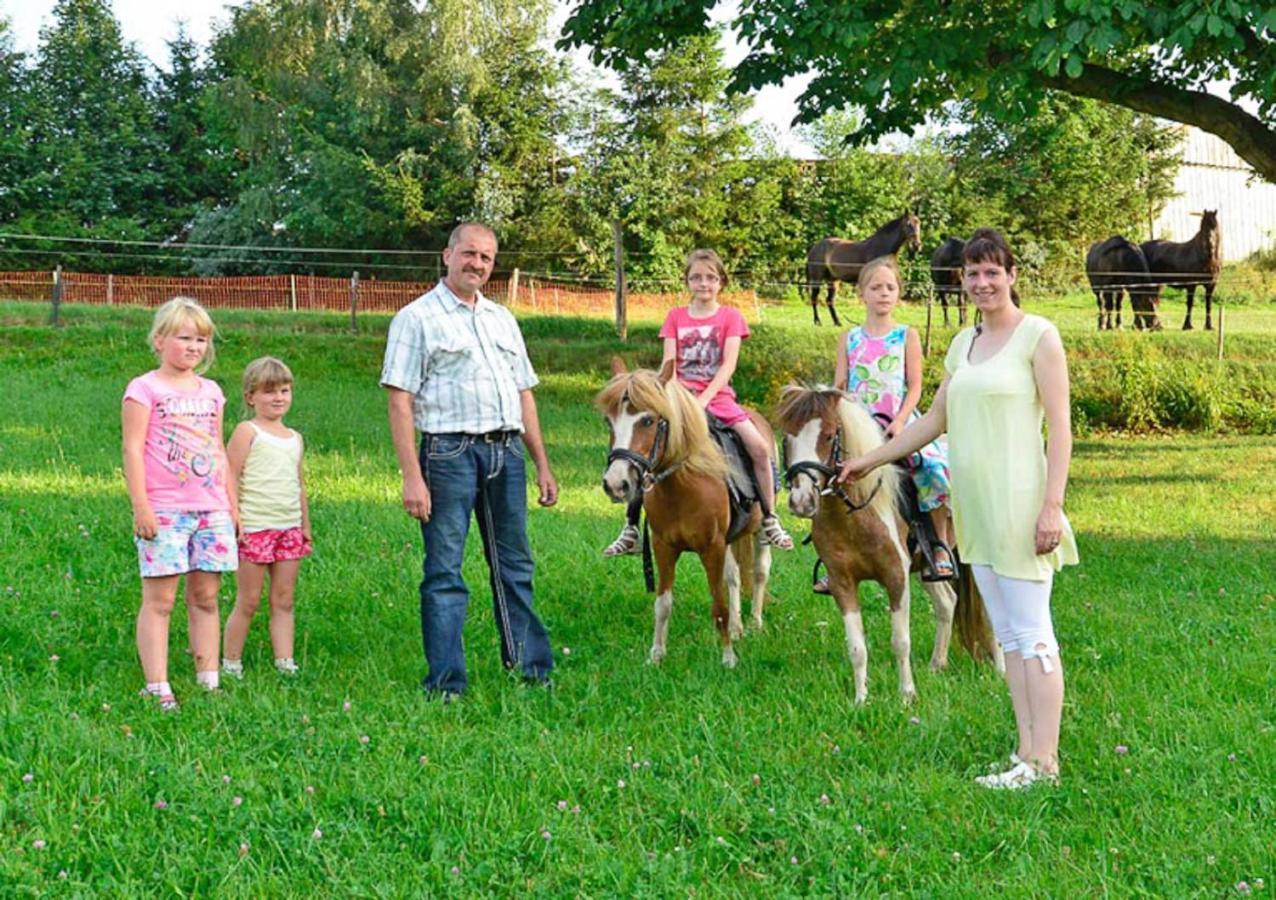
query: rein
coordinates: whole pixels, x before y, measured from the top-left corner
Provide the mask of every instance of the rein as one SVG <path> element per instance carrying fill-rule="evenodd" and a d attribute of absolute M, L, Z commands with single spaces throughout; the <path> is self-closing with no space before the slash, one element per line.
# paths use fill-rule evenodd
<path fill-rule="evenodd" d="M 874 487 L 862 503 L 856 504 L 836 479 L 842 460 L 841 431 L 840 426 L 834 433 L 829 459 L 826 464 L 815 460 L 803 460 L 786 466 L 784 477 L 786 487 L 791 490 L 793 481 L 799 475 L 806 474 L 818 486 L 820 482 L 818 476 L 825 477 L 825 486 L 819 490 L 820 496 L 835 496 L 844 504 L 849 513 L 853 514 L 864 509 L 870 505 L 881 486 L 883 479 L 879 477 Z M 785 448 L 785 461 L 787 465 L 787 442 Z"/>

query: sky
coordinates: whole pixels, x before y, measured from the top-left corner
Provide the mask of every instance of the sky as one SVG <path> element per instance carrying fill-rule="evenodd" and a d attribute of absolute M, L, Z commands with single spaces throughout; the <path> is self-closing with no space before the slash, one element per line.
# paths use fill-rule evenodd
<path fill-rule="evenodd" d="M 229 19 L 226 8 L 241 5 L 235 0 L 113 0 L 112 6 L 125 39 L 134 43 L 138 50 L 158 66 L 168 68 L 167 42 L 175 36 L 179 19 L 185 21 L 188 34 L 200 46 L 207 47 L 216 23 L 225 24 Z M 806 79 L 794 79 L 780 86 L 765 88 L 754 96 L 749 121 L 759 121 L 773 130 L 781 151 L 797 157 L 811 157 L 813 152 L 789 127 L 797 111 L 797 100 Z M 38 45 L 40 28 L 50 23 L 54 0 L 0 0 L 0 15 L 11 21 L 17 51 L 33 52 Z M 560 28 L 573 4 L 567 0 L 556 0 L 556 8 L 551 20 L 551 28 Z M 726 64 L 734 65 L 745 56 L 745 47 L 726 38 Z M 592 68 L 583 52 L 572 54 L 578 69 L 589 72 Z M 731 2 L 726 2 L 714 15 L 716 22 L 730 15 Z"/>

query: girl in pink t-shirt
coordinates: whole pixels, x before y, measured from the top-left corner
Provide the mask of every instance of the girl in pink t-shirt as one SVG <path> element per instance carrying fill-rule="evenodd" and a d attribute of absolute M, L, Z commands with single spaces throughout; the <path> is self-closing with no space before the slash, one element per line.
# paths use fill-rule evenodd
<path fill-rule="evenodd" d="M 162 710 L 176 710 L 177 704 L 168 680 L 168 628 L 180 577 L 185 574 L 190 643 L 194 656 L 197 682 L 211 691 L 218 687 L 217 657 L 220 623 L 217 597 L 221 572 L 237 569 L 236 508 L 234 489 L 227 477 L 227 461 L 222 436 L 224 396 L 217 384 L 199 375 L 213 362 L 213 323 L 205 310 L 191 298 L 175 297 L 157 310 L 149 338 L 160 367 L 132 380 L 125 391 L 122 408 L 123 466 L 133 513 L 133 527 L 142 579 L 142 604 L 136 622 L 136 641 L 146 683 L 143 693 L 155 696 Z"/>
<path fill-rule="evenodd" d="M 782 549 L 792 549 L 793 543 L 774 512 L 775 490 L 771 459 L 772 449 L 737 400 L 729 382 L 736 368 L 741 342 L 750 335 L 746 322 L 738 309 L 720 306 L 718 298 L 728 279 L 722 260 L 714 251 L 699 249 L 689 255 L 684 275 L 692 297 L 690 305 L 670 310 L 660 332 L 664 345 L 662 365 L 674 360 L 679 383 L 695 394 L 701 407 L 735 430 L 741 437 L 750 455 L 763 507 L 762 534 L 767 542 Z M 606 557 L 636 552 L 638 541 L 637 516 L 641 503 L 630 507 L 626 525 L 617 539 L 603 551 Z"/>

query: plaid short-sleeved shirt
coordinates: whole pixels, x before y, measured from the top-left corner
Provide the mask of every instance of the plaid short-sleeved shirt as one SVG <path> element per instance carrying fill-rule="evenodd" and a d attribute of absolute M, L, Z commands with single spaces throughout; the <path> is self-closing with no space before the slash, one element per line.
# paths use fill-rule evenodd
<path fill-rule="evenodd" d="M 538 384 L 517 322 L 509 311 L 479 294 L 472 310 L 442 283 L 398 311 L 389 328 L 380 385 L 400 389 L 413 394 L 414 424 L 419 431 L 430 433 L 458 432 L 476 434 L 499 430 L 523 431 L 520 392 Z"/>

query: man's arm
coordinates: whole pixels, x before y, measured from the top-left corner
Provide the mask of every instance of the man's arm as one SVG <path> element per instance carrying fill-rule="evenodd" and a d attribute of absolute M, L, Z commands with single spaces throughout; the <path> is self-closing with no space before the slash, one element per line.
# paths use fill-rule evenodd
<path fill-rule="evenodd" d="M 391 435 L 403 480 L 402 492 L 404 508 L 409 515 L 422 521 L 428 521 L 431 510 L 431 500 L 429 490 L 421 471 L 416 444 L 416 430 L 413 418 L 413 397 L 411 393 L 394 387 L 387 387 L 388 397 L 388 411 Z"/>
<path fill-rule="evenodd" d="M 554 506 L 558 497 L 558 486 L 550 466 L 541 435 L 536 405 L 532 391 L 527 389 L 520 391 L 520 400 L 524 430 L 522 439 L 536 467 L 539 492 L 538 502 L 545 507 Z"/>

